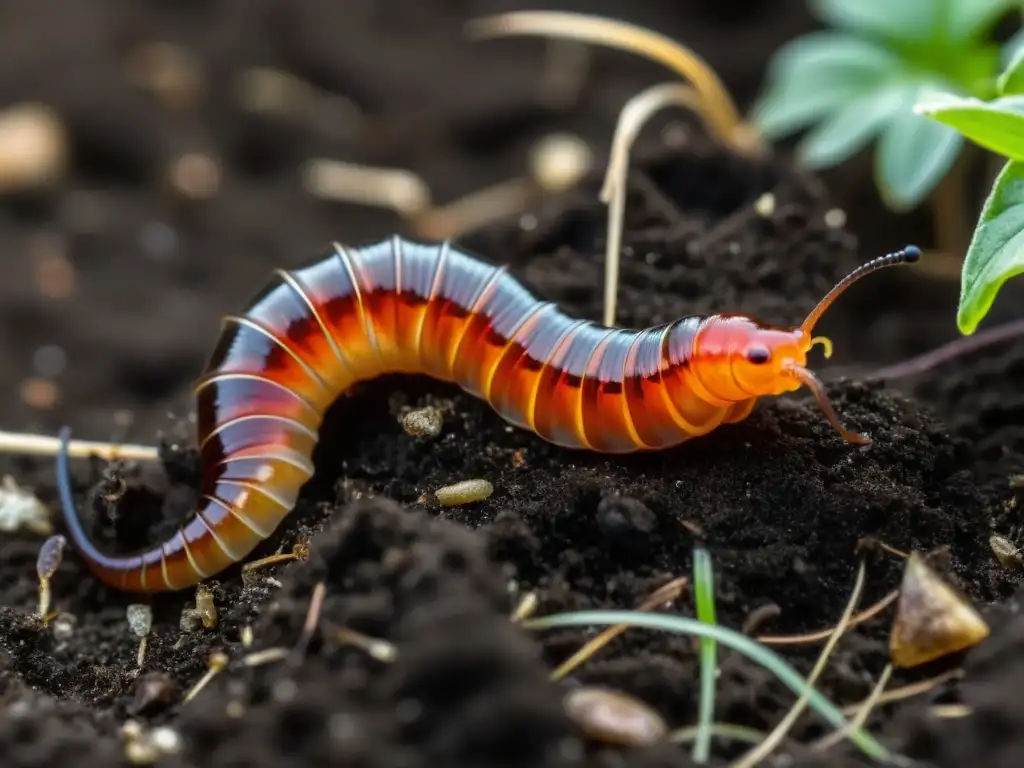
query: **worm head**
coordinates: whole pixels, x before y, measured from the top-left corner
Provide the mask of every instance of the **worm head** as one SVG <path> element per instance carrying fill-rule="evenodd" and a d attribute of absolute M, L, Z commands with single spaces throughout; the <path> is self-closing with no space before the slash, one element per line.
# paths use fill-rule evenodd
<path fill-rule="evenodd" d="M 821 345 L 826 358 L 832 354 L 832 342 L 826 337 L 812 337 L 801 328 L 783 329 L 751 324 L 741 343 L 734 347 L 731 356 L 731 373 L 736 386 L 750 396 L 770 396 L 779 395 L 806 387 L 811 391 L 828 420 L 846 440 L 858 444 L 866 444 L 871 441 L 864 436 L 849 430 L 842 425 L 829 400 L 821 382 L 808 368 L 807 357 L 813 346 Z"/>
<path fill-rule="evenodd" d="M 823 384 L 807 367 L 807 356 L 813 346 L 820 344 L 826 357 L 831 357 L 833 343 L 827 338 L 813 336 L 814 327 L 833 302 L 852 285 L 865 276 L 883 268 L 917 261 L 921 253 L 915 246 L 908 246 L 902 250 L 873 260 L 856 269 L 839 282 L 814 308 L 798 328 L 788 329 L 765 326 L 743 316 L 732 316 L 715 323 L 703 340 L 703 347 L 712 357 L 729 360 L 727 370 L 719 365 L 717 372 L 709 370 L 708 390 L 725 399 L 778 395 L 805 387 L 810 390 L 827 419 L 846 441 L 862 445 L 870 444 L 870 439 L 843 426 L 828 397 Z"/>

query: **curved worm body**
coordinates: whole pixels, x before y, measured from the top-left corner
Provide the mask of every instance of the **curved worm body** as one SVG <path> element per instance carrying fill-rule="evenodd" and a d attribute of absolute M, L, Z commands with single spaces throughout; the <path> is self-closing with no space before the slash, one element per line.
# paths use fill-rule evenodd
<path fill-rule="evenodd" d="M 812 343 L 809 324 L 797 329 L 774 328 L 742 315 L 691 316 L 645 331 L 614 329 L 567 316 L 551 303 L 539 302 L 508 273 L 447 245 L 420 245 L 396 237 L 361 249 L 337 245 L 315 262 L 292 271 L 280 270 L 243 315 L 229 316 L 196 390 L 199 440 L 203 469 L 200 506 L 196 515 L 164 543 L 134 556 L 112 557 L 99 552 L 83 531 L 66 487 L 62 490 L 65 517 L 71 536 L 93 573 L 103 582 L 123 590 L 153 592 L 190 587 L 243 559 L 287 517 L 313 470 L 311 458 L 325 412 L 352 384 L 388 373 L 421 373 L 455 384 L 486 401 L 509 422 L 563 447 L 615 453 L 665 449 L 749 416 L 757 398 L 817 384 L 803 366 Z M 865 265 L 862 271 L 915 258 L 909 250 Z M 817 386 L 815 391 L 834 424 L 852 441 L 866 441 L 840 427 Z M 67 479 L 67 456 L 60 455 L 60 475 Z"/>

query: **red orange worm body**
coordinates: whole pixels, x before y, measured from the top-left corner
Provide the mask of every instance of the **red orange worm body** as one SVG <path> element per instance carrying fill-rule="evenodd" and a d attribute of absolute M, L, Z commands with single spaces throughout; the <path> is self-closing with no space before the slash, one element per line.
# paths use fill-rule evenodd
<path fill-rule="evenodd" d="M 244 558 L 276 529 L 296 503 L 300 490 L 313 473 L 312 455 L 324 414 L 337 397 L 357 382 L 388 373 L 420 373 L 454 383 L 488 402 L 506 420 L 563 447 L 611 453 L 664 449 L 748 417 L 758 397 L 776 395 L 809 385 L 835 427 L 852 443 L 868 440 L 841 427 L 817 379 L 805 367 L 814 323 L 831 301 L 860 276 L 883 266 L 916 260 L 919 251 L 912 247 L 864 265 L 836 287 L 798 328 L 770 327 L 744 315 L 691 316 L 647 330 L 614 329 L 566 316 L 554 304 L 539 302 L 501 267 L 491 266 L 445 244 L 423 245 L 396 238 L 358 249 L 336 245 L 318 261 L 293 271 L 280 270 L 243 315 L 229 316 L 196 391 L 199 439 L 203 469 L 200 506 L 195 516 L 166 541 L 137 555 L 115 557 L 102 554 L 86 535 L 74 509 L 69 488 L 66 446 L 58 457 L 65 520 L 74 543 L 96 578 L 122 590 L 152 592 L 189 588 Z"/>

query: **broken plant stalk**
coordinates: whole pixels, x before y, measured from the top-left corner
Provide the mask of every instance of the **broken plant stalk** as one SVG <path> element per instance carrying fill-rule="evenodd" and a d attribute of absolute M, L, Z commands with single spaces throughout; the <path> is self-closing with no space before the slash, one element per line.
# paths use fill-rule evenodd
<path fill-rule="evenodd" d="M 618 281 L 620 269 L 621 245 L 628 181 L 629 153 L 639 133 L 653 114 L 662 109 L 673 105 L 692 109 L 701 114 L 701 96 L 692 86 L 678 83 L 665 83 L 650 87 L 630 99 L 620 112 L 615 131 L 604 181 L 599 197 L 608 207 L 605 266 L 604 325 L 614 327 L 617 304 Z"/>
<path fill-rule="evenodd" d="M 706 61 L 691 50 L 665 36 L 638 26 L 606 18 L 569 12 L 525 11 L 494 15 L 468 21 L 466 28 L 469 37 L 478 40 L 524 35 L 535 35 L 566 38 L 604 46 L 640 55 L 666 66 L 690 82 L 699 94 L 708 122 L 714 125 L 716 133 L 727 138 L 733 148 L 744 154 L 759 152 L 763 146 L 756 131 L 742 119 L 735 103 L 723 83 Z"/>

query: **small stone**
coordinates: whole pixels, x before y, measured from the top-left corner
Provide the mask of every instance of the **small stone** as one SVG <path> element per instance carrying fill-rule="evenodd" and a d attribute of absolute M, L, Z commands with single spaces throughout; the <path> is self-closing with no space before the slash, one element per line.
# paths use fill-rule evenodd
<path fill-rule="evenodd" d="M 142 715 L 150 715 L 163 710 L 172 705 L 178 697 L 178 688 L 174 681 L 167 675 L 161 672 L 150 672 L 142 675 L 135 681 L 133 697 L 127 708 L 128 713 L 133 716 Z"/>
<path fill-rule="evenodd" d="M 658 522 L 657 516 L 642 502 L 634 498 L 614 495 L 602 498 L 597 507 L 596 515 L 597 523 L 604 535 L 613 540 L 618 540 L 624 537 L 631 539 L 646 538 L 656 530 Z"/>

